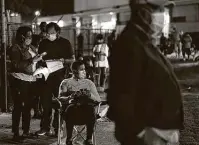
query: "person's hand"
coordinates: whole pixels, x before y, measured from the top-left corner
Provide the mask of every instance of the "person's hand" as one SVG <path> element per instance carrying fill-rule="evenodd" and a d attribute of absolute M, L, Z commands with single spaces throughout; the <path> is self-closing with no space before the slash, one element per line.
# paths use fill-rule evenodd
<path fill-rule="evenodd" d="M 59 99 L 62 103 L 62 101 L 66 101 L 70 98 L 69 97 L 63 96 L 64 97 L 60 97 Z"/>
<path fill-rule="evenodd" d="M 59 60 L 63 63 L 66 61 L 64 60 L 66 59 L 62 58 Z"/>
<path fill-rule="evenodd" d="M 35 77 L 38 79 L 43 77 L 43 75 L 41 74 L 37 74 Z"/>
<path fill-rule="evenodd" d="M 100 56 L 101 55 L 107 56 L 106 55 L 104 52 L 100 52 Z"/>
<path fill-rule="evenodd" d="M 42 60 L 42 56 L 40 55 L 38 55 L 33 58 L 33 63 L 36 62 L 41 61 Z"/>
<path fill-rule="evenodd" d="M 82 92 L 82 96 L 90 97 L 91 96 L 91 92 L 88 90 L 83 90 Z"/>

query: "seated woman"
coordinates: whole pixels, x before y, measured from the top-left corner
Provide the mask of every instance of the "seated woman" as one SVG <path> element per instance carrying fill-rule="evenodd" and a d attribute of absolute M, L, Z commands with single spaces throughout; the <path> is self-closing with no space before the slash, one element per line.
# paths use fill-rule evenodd
<path fill-rule="evenodd" d="M 92 106 L 85 103 L 86 101 L 87 103 L 91 101 L 96 102 L 100 102 L 101 100 L 96 88 L 94 84 L 91 80 L 85 79 L 86 77 L 85 64 L 81 61 L 77 61 L 72 64 L 73 77 L 72 78 L 63 80 L 60 86 L 59 91 L 59 97 L 64 98 L 72 98 L 68 96 L 72 96 L 73 100 L 69 99 L 70 100 L 70 104 L 65 111 L 64 118 L 66 122 L 67 137 L 66 144 L 67 145 L 72 145 L 72 136 L 73 126 L 76 125 L 80 125 L 79 122 L 83 123 L 81 124 L 86 124 L 87 128 L 87 139 L 85 142 L 86 145 L 92 145 L 92 135 L 94 130 L 94 126 L 96 118 L 95 113 L 95 108 Z M 76 95 L 70 95 L 74 92 L 79 92 L 74 94 Z M 79 96 L 76 94 L 80 94 Z M 85 98 L 85 101 L 84 99 L 80 98 Z M 81 105 L 77 105 L 77 103 L 79 104 Z M 81 91 L 84 90 L 83 92 Z"/>

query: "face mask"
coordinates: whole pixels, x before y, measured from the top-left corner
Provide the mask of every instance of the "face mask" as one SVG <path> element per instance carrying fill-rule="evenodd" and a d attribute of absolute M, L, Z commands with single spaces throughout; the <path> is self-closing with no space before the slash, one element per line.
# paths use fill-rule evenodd
<path fill-rule="evenodd" d="M 26 45 L 30 45 L 32 43 L 32 39 L 28 38 L 26 40 L 25 38 L 25 43 Z"/>
<path fill-rule="evenodd" d="M 152 37 L 157 40 L 159 39 L 157 38 L 161 38 L 160 37 L 163 32 L 167 38 L 169 32 L 169 28 L 170 20 L 169 13 L 165 12 L 156 12 L 152 14 L 152 22 L 151 24 L 153 31 Z"/>
<path fill-rule="evenodd" d="M 52 41 L 56 40 L 57 36 L 57 34 L 50 34 L 48 38 L 51 42 Z"/>

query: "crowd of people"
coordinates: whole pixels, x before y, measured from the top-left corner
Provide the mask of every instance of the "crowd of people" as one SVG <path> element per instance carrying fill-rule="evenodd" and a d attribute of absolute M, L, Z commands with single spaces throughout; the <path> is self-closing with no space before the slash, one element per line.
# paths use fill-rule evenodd
<path fill-rule="evenodd" d="M 175 53 L 177 58 L 181 58 L 181 55 L 184 61 L 191 59 L 190 58 L 191 54 L 196 52 L 196 47 L 193 42 L 192 39 L 192 38 L 189 33 L 183 33 L 183 31 L 181 31 L 179 32 L 175 26 L 172 30 L 172 32 L 170 33 L 168 38 L 165 37 L 163 32 L 160 38 L 160 49 L 161 51 L 165 56 L 174 52 Z"/>
<path fill-rule="evenodd" d="M 59 106 L 55 100 L 60 100 L 65 108 L 61 117 L 61 123 L 65 119 L 67 134 L 66 145 L 72 145 L 72 136 L 73 126 L 77 124 L 86 124 L 87 128 L 87 137 L 85 141 L 85 145 L 93 145 L 92 140 L 92 136 L 94 129 L 94 124 L 97 117 L 94 108 L 101 100 L 98 92 L 103 91 L 106 87 L 106 75 L 110 65 L 110 85 L 107 91 L 107 99 L 109 107 L 107 117 L 115 122 L 115 138 L 123 145 L 164 145 L 168 144 L 175 145 L 179 144 L 179 130 L 183 128 L 183 110 L 182 97 L 179 85 L 170 63 L 160 52 L 155 44 L 154 39 L 161 32 L 164 27 L 162 23 L 157 22 L 156 13 L 161 14 L 163 18 L 165 10 L 172 11 L 174 3 L 168 0 L 162 1 L 153 1 L 149 0 L 139 3 L 138 1 L 130 0 L 131 18 L 122 33 L 115 39 L 115 31 L 110 35 L 107 45 L 102 34 L 96 36 L 96 42 L 93 48 L 93 54 L 92 58 L 81 56 L 76 57 L 70 41 L 60 36 L 61 29 L 57 24 L 52 22 L 48 24 L 44 22 L 40 24 L 41 32 L 38 39 L 34 43 L 32 30 L 27 26 L 18 27 L 15 44 L 9 50 L 9 54 L 12 66 L 9 79 L 10 81 L 14 107 L 12 114 L 12 125 L 13 139 L 19 142 L 26 138 L 31 137 L 30 127 L 32 102 L 36 102 L 35 109 L 41 118 L 40 128 L 35 134 L 41 136 L 45 135 L 58 137 L 58 124 Z M 46 76 L 41 74 L 33 75 L 38 68 L 47 68 L 47 62 L 56 60 L 62 63 L 62 67 Z M 189 35 L 184 34 L 182 39 L 176 39 L 173 47 L 178 49 L 182 41 L 182 50 L 186 52 L 190 49 L 192 40 Z M 161 48 L 166 55 L 169 52 L 167 40 L 162 34 L 161 41 Z M 22 128 L 23 132 L 22 137 L 19 133 L 19 127 L 21 115 L 22 115 Z M 54 109 L 54 118 L 52 121 L 52 109 Z"/>
<path fill-rule="evenodd" d="M 63 97 L 62 93 L 69 94 L 64 96 L 68 97 L 72 94 L 70 93 L 84 89 L 88 90 L 87 96 L 95 102 L 100 102 L 98 91 L 104 91 L 106 80 L 106 70 L 109 66 L 108 62 L 109 48 L 105 42 L 102 34 L 98 34 L 96 38 L 96 43 L 93 49 L 93 57 L 89 57 L 79 56 L 75 59 L 75 54 L 70 42 L 66 39 L 60 36 L 61 29 L 57 24 L 52 22 L 48 24 L 45 22 L 41 22 L 40 27 L 41 31 L 39 35 L 34 35 L 31 28 L 27 26 L 23 26 L 19 27 L 16 34 L 15 43 L 11 47 L 8 54 L 11 61 L 11 70 L 9 80 L 14 106 L 12 114 L 12 124 L 13 140 L 20 141 L 31 136 L 30 129 L 31 113 L 31 109 L 34 108 L 34 118 L 41 118 L 40 130 L 35 133 L 39 136 L 47 135 L 48 136 L 58 136 L 58 110 L 53 104 L 53 98 Z M 39 68 L 43 68 L 47 67 L 47 61 L 60 60 L 64 67 L 50 74 L 47 79 L 41 74 L 33 76 L 34 72 Z M 93 125 L 95 117 L 93 113 L 93 107 L 89 108 L 83 106 L 79 110 L 85 110 L 89 117 L 87 117 L 88 130 L 87 142 L 84 144 L 90 145 L 94 126 Z M 72 131 L 71 133 L 72 121 L 71 123 L 67 116 L 67 122 L 66 126 L 68 133 L 67 145 L 72 144 L 71 139 Z M 21 113 L 22 115 L 22 127 L 23 133 L 20 137 L 19 128 Z M 54 131 L 51 130 L 52 113 L 52 109 L 55 110 L 53 123 L 52 124 Z M 72 113 L 78 112 L 73 109 Z M 70 115 L 71 109 L 68 109 Z M 67 80 L 67 85 L 65 86 L 66 82 Z M 70 108 L 74 108 L 71 105 Z"/>

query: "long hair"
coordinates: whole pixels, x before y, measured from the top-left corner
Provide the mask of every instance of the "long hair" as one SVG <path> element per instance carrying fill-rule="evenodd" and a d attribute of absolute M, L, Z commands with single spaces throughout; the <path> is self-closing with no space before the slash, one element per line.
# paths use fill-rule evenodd
<path fill-rule="evenodd" d="M 22 26 L 20 27 L 19 27 L 16 33 L 16 38 L 15 39 L 17 44 L 21 45 L 23 43 L 26 36 L 28 32 L 32 32 L 32 29 L 28 26 Z"/>

